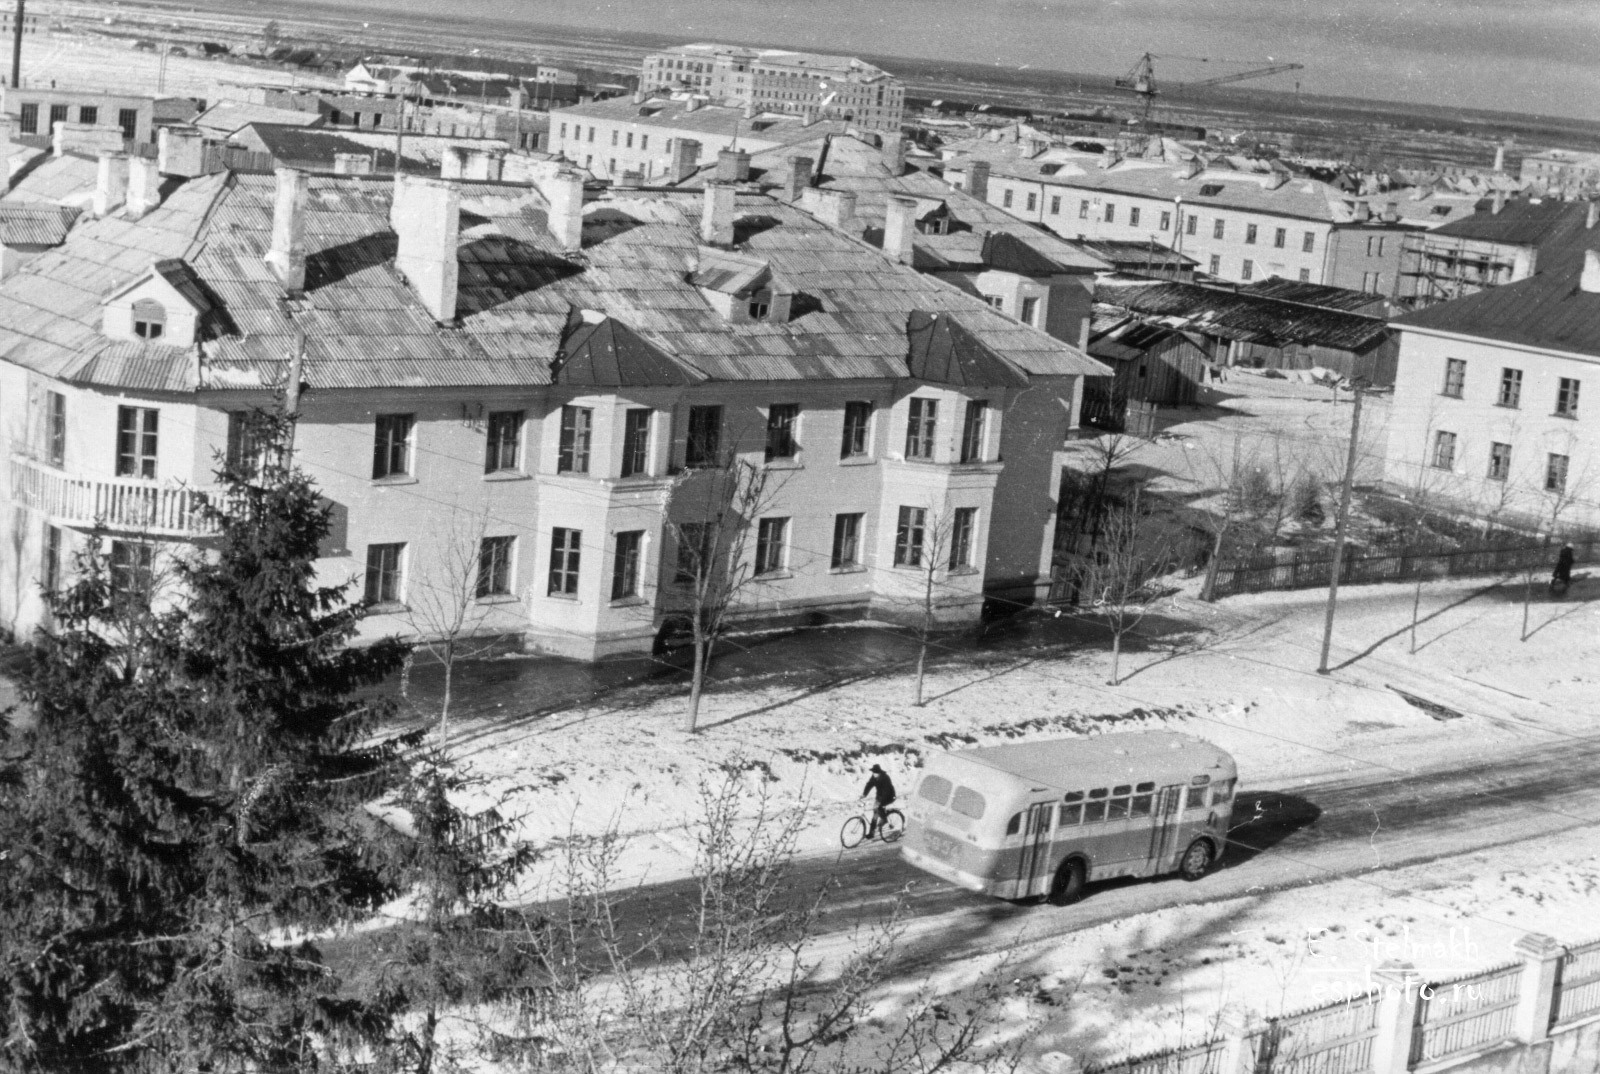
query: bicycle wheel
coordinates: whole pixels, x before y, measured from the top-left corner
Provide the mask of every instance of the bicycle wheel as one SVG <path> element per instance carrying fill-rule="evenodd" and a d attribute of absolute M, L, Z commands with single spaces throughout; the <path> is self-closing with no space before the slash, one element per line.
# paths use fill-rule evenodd
<path fill-rule="evenodd" d="M 845 821 L 841 829 L 840 837 L 842 845 L 846 848 L 853 848 L 859 845 L 865 837 L 867 826 L 865 820 L 859 816 L 853 816 Z"/>
<path fill-rule="evenodd" d="M 890 809 L 886 811 L 880 834 L 884 842 L 889 843 L 896 842 L 905 832 L 905 820 L 902 812 L 896 809 Z"/>

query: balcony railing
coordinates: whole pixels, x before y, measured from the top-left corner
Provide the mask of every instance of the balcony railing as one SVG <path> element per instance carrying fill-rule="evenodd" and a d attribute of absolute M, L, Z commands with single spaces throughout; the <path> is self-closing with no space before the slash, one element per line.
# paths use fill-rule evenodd
<path fill-rule="evenodd" d="M 10 456 L 10 493 L 14 502 L 42 513 L 61 524 L 172 536 L 198 536 L 216 531 L 216 526 L 206 518 L 203 506 L 211 492 L 201 488 L 159 485 L 150 481 L 126 478 L 89 478 L 73 476 L 17 453 Z"/>

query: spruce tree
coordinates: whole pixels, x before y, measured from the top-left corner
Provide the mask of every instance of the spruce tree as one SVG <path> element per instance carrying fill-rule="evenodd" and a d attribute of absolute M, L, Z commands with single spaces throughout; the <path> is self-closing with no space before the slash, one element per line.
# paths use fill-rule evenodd
<path fill-rule="evenodd" d="M 7 737 L 12 779 L 0 779 L 0 845 L 8 855 L 0 885 L 0 1065 L 21 1070 L 310 1070 L 328 1061 L 340 1042 L 380 1038 L 393 1013 L 384 1006 L 343 998 L 315 943 L 296 936 L 365 915 L 398 890 L 403 871 L 361 806 L 405 784 L 404 742 L 370 743 L 385 708 L 372 689 L 400 666 L 405 650 L 395 641 L 352 647 L 362 609 L 347 600 L 344 587 L 318 585 L 313 566 L 330 521 L 311 481 L 287 462 L 288 421 L 263 415 L 260 465 L 220 469 L 221 493 L 209 510 L 217 537 L 176 565 L 176 601 L 150 603 L 126 592 L 92 552 L 81 559 L 79 581 L 51 600 L 54 628 L 40 636 L 25 692 L 38 717 L 34 729 Z"/>

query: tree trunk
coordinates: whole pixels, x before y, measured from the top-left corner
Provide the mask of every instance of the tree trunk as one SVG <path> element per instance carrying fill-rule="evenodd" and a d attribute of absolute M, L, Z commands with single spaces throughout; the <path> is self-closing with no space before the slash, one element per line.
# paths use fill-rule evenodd
<path fill-rule="evenodd" d="M 1420 608 L 1420 597 L 1422 586 L 1422 580 L 1420 575 L 1416 582 L 1414 594 L 1413 611 L 1410 628 L 1410 653 L 1414 655 L 1417 650 L 1416 639 L 1416 629 Z"/>
<path fill-rule="evenodd" d="M 1109 685 L 1119 685 L 1120 642 L 1123 631 L 1119 628 L 1113 628 L 1112 670 Z"/>
<path fill-rule="evenodd" d="M 1202 588 L 1201 599 L 1209 602 L 1215 600 L 1214 593 L 1225 529 L 1219 529 L 1215 534 L 1212 552 L 1207 568 L 1207 576 Z"/>
<path fill-rule="evenodd" d="M 686 733 L 694 733 L 697 728 L 698 713 L 704 682 L 704 676 L 709 657 L 707 641 L 698 628 L 694 637 L 694 650 L 690 697 L 683 728 Z"/>
<path fill-rule="evenodd" d="M 923 703 L 925 657 L 927 649 L 927 637 L 924 632 L 919 651 L 916 674 L 916 706 L 921 707 Z"/>
<path fill-rule="evenodd" d="M 454 652 L 454 640 L 446 642 L 444 653 L 444 664 L 443 695 L 441 703 L 441 712 L 438 731 L 442 741 L 447 733 L 449 715 L 452 697 Z"/>
<path fill-rule="evenodd" d="M 1533 572 L 1531 568 L 1525 570 L 1524 598 L 1520 641 L 1526 642 L 1528 636 L 1528 627 L 1530 615 Z"/>

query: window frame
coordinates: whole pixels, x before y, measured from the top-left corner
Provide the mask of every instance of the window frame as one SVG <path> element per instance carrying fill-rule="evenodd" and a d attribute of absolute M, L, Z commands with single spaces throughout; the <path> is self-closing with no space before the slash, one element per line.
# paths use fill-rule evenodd
<path fill-rule="evenodd" d="M 520 473 L 522 461 L 521 444 L 526 412 L 522 410 L 489 411 L 486 422 L 484 474 L 509 473 Z"/>
<path fill-rule="evenodd" d="M 949 542 L 950 546 L 947 568 L 952 571 L 964 571 L 974 569 L 972 559 L 978 507 L 956 507 L 952 513 Z"/>
<path fill-rule="evenodd" d="M 844 512 L 836 514 L 830 557 L 830 570 L 847 571 L 860 569 L 864 566 L 861 555 L 861 539 L 862 525 L 865 516 L 863 512 Z"/>
<path fill-rule="evenodd" d="M 893 565 L 898 568 L 922 569 L 926 547 L 927 508 L 913 505 L 901 505 L 898 509 Z"/>
<path fill-rule="evenodd" d="M 1453 469 L 1458 442 L 1458 438 L 1455 432 L 1444 430 L 1435 430 L 1430 465 L 1434 468 L 1449 472 Z"/>
<path fill-rule="evenodd" d="M 1491 441 L 1489 452 L 1489 463 L 1486 475 L 1486 480 L 1504 482 L 1508 480 L 1512 456 L 1512 445 L 1508 443 Z"/>
<path fill-rule="evenodd" d="M 1279 227 L 1275 229 L 1273 246 L 1277 249 L 1285 249 L 1287 240 L 1287 228 Z"/>
<path fill-rule="evenodd" d="M 868 400 L 845 401 L 840 452 L 840 459 L 848 459 L 869 457 L 871 452 L 871 426 L 876 404 Z"/>
<path fill-rule="evenodd" d="M 415 421 L 415 413 L 380 413 L 374 415 L 374 447 L 372 480 L 413 477 L 412 450 Z"/>
<path fill-rule="evenodd" d="M 617 531 L 614 540 L 611 593 L 611 601 L 631 600 L 641 596 L 641 566 L 645 534 L 644 530 Z"/>
<path fill-rule="evenodd" d="M 963 427 L 959 458 L 960 464 L 972 464 L 985 462 L 986 453 L 987 418 L 990 404 L 987 399 L 968 400 L 963 417 Z"/>
<path fill-rule="evenodd" d="M 145 480 L 155 480 L 157 476 L 157 463 L 159 451 L 159 408 L 118 405 L 118 414 L 115 475 L 119 477 L 130 477 Z"/>
<path fill-rule="evenodd" d="M 1570 419 L 1577 419 L 1581 382 L 1578 378 L 1559 377 L 1555 408 L 1552 416 Z"/>
<path fill-rule="evenodd" d="M 381 542 L 369 544 L 367 548 L 364 595 L 364 604 L 374 608 L 395 605 L 404 605 L 406 542 Z"/>
<path fill-rule="evenodd" d="M 649 408 L 627 408 L 624 412 L 623 444 L 620 477 L 625 478 L 649 476 L 651 471 L 650 462 L 651 435 L 654 411 Z"/>
<path fill-rule="evenodd" d="M 912 395 L 908 400 L 907 428 L 904 449 L 905 458 L 909 460 L 931 460 L 934 456 L 937 430 L 938 410 L 938 399 Z"/>
<path fill-rule="evenodd" d="M 507 535 L 481 537 L 475 580 L 475 598 L 481 600 L 511 596 L 514 588 L 513 571 L 516 537 Z"/>
<path fill-rule="evenodd" d="M 155 581 L 155 564 L 156 544 L 146 541 L 113 539 L 107 559 L 108 596 L 112 605 L 119 609 L 147 609 L 151 606 Z"/>
<path fill-rule="evenodd" d="M 1551 452 L 1547 454 L 1547 462 L 1543 486 L 1544 492 L 1562 495 L 1566 494 L 1570 467 L 1570 455 Z"/>
<path fill-rule="evenodd" d="M 798 455 L 800 450 L 796 434 L 800 416 L 800 403 L 777 403 L 769 405 L 764 450 L 764 459 L 766 463 L 794 460 Z"/>
<path fill-rule="evenodd" d="M 44 393 L 43 442 L 45 461 L 54 467 L 64 468 L 66 459 L 66 443 L 67 427 L 65 394 L 46 389 Z"/>
<path fill-rule="evenodd" d="M 1258 225 L 1254 223 L 1248 223 L 1246 226 L 1245 238 L 1244 240 L 1245 244 L 1253 245 L 1257 244 L 1259 229 Z"/>
<path fill-rule="evenodd" d="M 1316 233 L 1312 231 L 1303 232 L 1302 253 L 1314 253 Z"/>
<path fill-rule="evenodd" d="M 578 406 L 574 404 L 564 404 L 561 409 L 556 472 L 589 475 L 592 463 L 594 426 L 594 408 Z"/>
<path fill-rule="evenodd" d="M 1464 386 L 1467 363 L 1465 359 L 1452 358 L 1446 357 L 1444 383 L 1440 394 L 1449 398 L 1461 399 L 1464 395 Z"/>
<path fill-rule="evenodd" d="M 766 577 L 784 573 L 787 568 L 787 531 L 791 520 L 789 516 L 772 516 L 758 519 L 753 577 Z"/>
<path fill-rule="evenodd" d="M 685 445 L 684 464 L 686 468 L 718 468 L 721 463 L 721 436 L 724 407 L 719 404 L 691 405 L 688 413 Z"/>
<path fill-rule="evenodd" d="M 549 567 L 547 574 L 547 596 L 561 598 L 577 598 L 579 589 L 582 553 L 582 531 L 571 527 L 552 527 L 551 533 Z"/>
<path fill-rule="evenodd" d="M 1523 370 L 1513 367 L 1503 367 L 1498 389 L 1496 405 L 1510 409 L 1520 409 L 1520 398 L 1524 377 Z"/>

